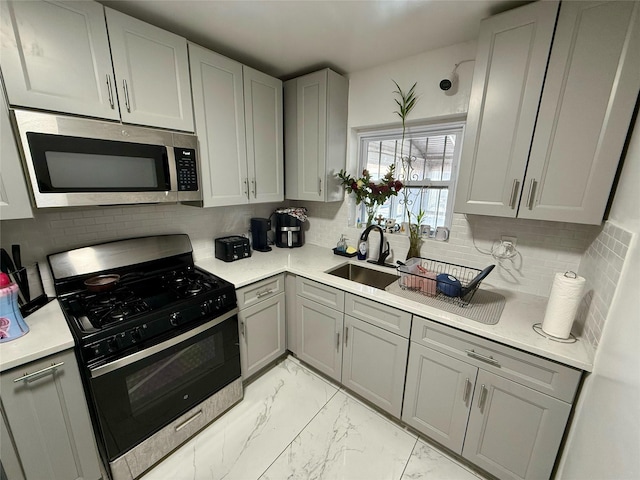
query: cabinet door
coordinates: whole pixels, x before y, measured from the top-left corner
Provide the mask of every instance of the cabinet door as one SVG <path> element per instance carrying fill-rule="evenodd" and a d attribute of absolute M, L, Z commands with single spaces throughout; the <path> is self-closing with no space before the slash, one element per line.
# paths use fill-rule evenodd
<path fill-rule="evenodd" d="M 400 418 L 409 344 L 407 339 L 352 317 L 345 315 L 344 344 L 342 382 L 347 387 L 396 417 Z"/>
<path fill-rule="evenodd" d="M 327 71 L 323 70 L 297 78 L 297 113 L 298 185 L 299 189 L 297 199 L 301 200 L 322 201 L 324 198 L 322 177 L 324 176 L 326 155 L 327 115 Z"/>
<path fill-rule="evenodd" d="M 10 123 L 8 111 L 3 93 L 0 89 L 0 136 L 1 140 L 0 145 L 0 220 L 5 220 L 27 218 L 33 218 L 33 213 L 31 207 L 31 202 L 20 157 Z"/>
<path fill-rule="evenodd" d="M 106 7 L 105 9 L 121 114 L 123 122 L 180 130 L 193 131 L 194 129 L 186 39 Z"/>
<path fill-rule="evenodd" d="M 480 214 L 515 218 L 531 142 L 559 3 L 552 1 L 534 3 L 488 18 L 482 22 L 475 65 L 454 209 L 459 213 Z"/>
<path fill-rule="evenodd" d="M 311 300 L 298 296 L 295 321 L 297 322 L 296 334 L 298 339 L 297 344 L 299 358 L 337 381 L 341 381 L 342 363 L 342 347 L 343 313 L 319 304 Z"/>
<path fill-rule="evenodd" d="M 83 1 L 4 1 L 0 3 L 0 17 L 2 38 L 0 55 L 3 78 L 11 105 L 119 120 L 120 116 L 115 99 L 114 80 L 103 8 L 99 3 Z"/>
<path fill-rule="evenodd" d="M 275 296 L 245 309 L 239 312 L 240 346 L 243 379 L 246 379 L 274 360 L 283 355 L 286 349 L 285 344 L 285 297 L 283 292 Z"/>
<path fill-rule="evenodd" d="M 527 197 L 523 196 L 518 216 L 524 218 L 594 224 L 601 223 L 629 126 L 640 85 L 640 23 L 638 19 L 640 8 L 639 2 L 572 2 L 562 3 L 552 50 L 525 182 Z"/>
<path fill-rule="evenodd" d="M 541 479 L 550 477 L 571 407 L 569 404 L 488 372 L 479 370 L 463 452 L 463 457 L 501 479 Z"/>
<path fill-rule="evenodd" d="M 280 202 L 284 200 L 283 124 L 282 81 L 243 65 L 244 91 L 248 176 L 250 183 L 250 203 Z"/>
<path fill-rule="evenodd" d="M 248 181 L 246 154 L 244 105 L 242 70 L 242 64 L 191 43 L 189 47 L 195 115 L 196 133 L 199 139 L 203 192 L 203 202 L 205 207 L 248 204 Z"/>
<path fill-rule="evenodd" d="M 434 350 L 412 342 L 408 366 L 402 420 L 456 453 L 461 454 L 478 369 L 474 366 L 438 352 Z"/>
<path fill-rule="evenodd" d="M 0 375 L 2 402 L 12 435 L 27 478 L 60 480 L 99 479 L 101 475 L 96 447 L 80 377 L 73 350 L 62 353 L 13 369 Z M 41 374 L 17 382 L 13 381 L 29 373 L 34 373 L 43 370 Z M 60 365 L 54 369 L 51 365 Z"/>

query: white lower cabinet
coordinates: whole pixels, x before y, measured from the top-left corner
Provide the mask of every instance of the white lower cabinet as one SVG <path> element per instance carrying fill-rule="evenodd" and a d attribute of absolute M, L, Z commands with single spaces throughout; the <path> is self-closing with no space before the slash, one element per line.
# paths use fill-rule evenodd
<path fill-rule="evenodd" d="M 400 418 L 402 406 L 403 390 L 408 352 L 409 340 L 363 321 L 345 314 L 344 321 L 344 345 L 342 365 L 342 383 L 350 389 L 396 417 Z"/>
<path fill-rule="evenodd" d="M 462 456 L 500 479 L 541 479 L 550 477 L 572 405 L 483 370 L 479 370 Z"/>
<path fill-rule="evenodd" d="M 243 379 L 247 379 L 267 365 L 284 354 L 286 349 L 284 276 L 280 275 L 275 277 L 258 282 L 238 290 L 239 308 L 240 350 L 242 375 Z"/>
<path fill-rule="evenodd" d="M 26 479 L 77 480 L 96 480 L 101 478 L 100 462 L 79 372 L 73 350 L 69 350 L 4 372 L 0 376 L 0 385 L 3 414 L 7 430 L 2 436 L 10 435 Z M 5 445 L 2 446 L 2 459 L 5 466 Z M 11 468 L 16 468 L 16 462 L 10 462 Z M 21 478 L 21 474 L 17 473 L 15 478 Z M 13 478 L 12 472 L 6 472 Z"/>
<path fill-rule="evenodd" d="M 550 477 L 570 413 L 571 405 L 581 377 L 579 371 L 414 316 L 402 419 L 408 424 L 500 479 L 545 479 Z"/>
<path fill-rule="evenodd" d="M 478 367 L 476 367 L 416 343 L 412 343 L 408 367 L 402 420 L 454 452 L 460 454 L 462 450 Z"/>
<path fill-rule="evenodd" d="M 394 416 L 400 419 L 409 342 L 408 338 L 394 333 L 399 330 L 409 332 L 410 315 L 382 304 L 350 294 L 346 294 L 339 290 L 298 276 L 297 283 L 297 300 L 296 321 L 298 358 L 344 385 L 351 390 Z"/>
<path fill-rule="evenodd" d="M 298 295 L 296 313 L 298 358 L 339 382 L 342 378 L 342 350 L 343 312 L 331 308 Z"/>

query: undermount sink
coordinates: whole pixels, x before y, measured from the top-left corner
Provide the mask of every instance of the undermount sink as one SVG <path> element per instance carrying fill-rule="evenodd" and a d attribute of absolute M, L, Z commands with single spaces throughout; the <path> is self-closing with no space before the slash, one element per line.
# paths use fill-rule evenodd
<path fill-rule="evenodd" d="M 397 275 L 368 268 L 353 264 L 346 264 L 326 272 L 327 273 L 342 278 L 373 287 L 383 290 L 389 285 L 398 279 Z"/>

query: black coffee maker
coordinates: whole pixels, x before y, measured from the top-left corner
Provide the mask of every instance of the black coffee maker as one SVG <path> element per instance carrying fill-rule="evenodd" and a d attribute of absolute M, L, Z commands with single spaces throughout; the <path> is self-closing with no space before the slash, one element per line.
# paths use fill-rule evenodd
<path fill-rule="evenodd" d="M 251 218 L 251 226 L 252 246 L 254 251 L 267 252 L 273 250 L 268 245 L 268 241 L 267 232 L 271 230 L 271 223 L 270 219 L 264 218 Z"/>
<path fill-rule="evenodd" d="M 275 238 L 275 243 L 277 247 L 284 248 L 288 248 L 301 247 L 304 243 L 304 239 L 303 222 L 297 218 L 288 213 L 279 213 L 277 210 L 274 214 L 276 219 Z"/>

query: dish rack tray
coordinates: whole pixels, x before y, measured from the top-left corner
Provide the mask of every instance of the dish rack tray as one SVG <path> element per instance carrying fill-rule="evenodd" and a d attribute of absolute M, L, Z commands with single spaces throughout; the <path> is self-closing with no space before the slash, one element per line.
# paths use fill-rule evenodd
<path fill-rule="evenodd" d="M 407 260 L 405 264 L 397 267 L 399 277 L 398 284 L 404 290 L 410 290 L 418 292 L 426 296 L 434 297 L 447 302 L 457 304 L 464 307 L 469 305 L 480 283 L 468 290 L 469 283 L 482 271 L 478 269 L 431 259 L 419 257 L 415 257 Z M 437 276 L 442 274 L 446 274 L 456 278 L 453 281 Z"/>

